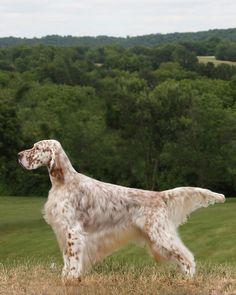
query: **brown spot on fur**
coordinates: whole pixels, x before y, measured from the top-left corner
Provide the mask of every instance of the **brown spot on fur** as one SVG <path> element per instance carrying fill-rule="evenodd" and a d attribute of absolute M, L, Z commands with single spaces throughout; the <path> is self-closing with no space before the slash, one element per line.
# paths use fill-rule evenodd
<path fill-rule="evenodd" d="M 58 179 L 59 180 L 64 180 L 64 176 L 62 168 L 53 168 L 50 172 L 51 176 L 52 176 Z"/>
<path fill-rule="evenodd" d="M 63 169 L 60 162 L 58 154 L 56 154 L 55 157 L 54 162 L 50 168 L 50 172 L 51 176 L 56 178 L 56 179 L 60 181 L 64 181 L 64 174 Z"/>
<path fill-rule="evenodd" d="M 30 151 L 28 155 L 26 155 L 26 158 L 30 166 L 31 166 L 34 161 L 33 156 L 34 155 L 32 151 L 31 152 Z"/>
<path fill-rule="evenodd" d="M 152 253 L 154 254 L 154 258 L 156 262 L 160 262 L 162 259 L 161 255 L 158 254 L 160 253 L 154 252 L 156 253 Z"/>
<path fill-rule="evenodd" d="M 69 248 L 67 252 L 68 256 L 71 256 L 69 257 L 74 256 L 74 253 L 73 253 L 71 248 Z"/>
<path fill-rule="evenodd" d="M 45 147 L 44 149 L 43 147 L 43 152 L 51 152 L 51 149 L 49 147 Z"/>

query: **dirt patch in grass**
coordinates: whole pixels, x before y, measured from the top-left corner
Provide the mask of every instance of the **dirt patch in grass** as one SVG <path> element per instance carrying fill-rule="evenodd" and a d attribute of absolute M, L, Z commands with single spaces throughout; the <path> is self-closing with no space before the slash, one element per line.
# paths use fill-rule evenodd
<path fill-rule="evenodd" d="M 208 266 L 200 265 L 196 276 L 192 279 L 185 278 L 174 269 L 170 267 L 146 267 L 137 269 L 133 267 L 123 267 L 119 270 L 107 271 L 103 272 L 100 270 L 92 272 L 84 277 L 78 286 L 64 286 L 61 282 L 59 266 L 50 267 L 38 265 L 39 266 L 28 266 L 4 267 L 3 264 L 0 268 L 0 295 L 21 295 L 25 294 L 34 295 L 67 295 L 102 294 L 107 295 L 111 294 L 118 295 L 135 294 L 139 295 L 144 294 L 168 295 L 172 294 L 177 295 L 236 295 L 236 267 L 221 265 Z"/>

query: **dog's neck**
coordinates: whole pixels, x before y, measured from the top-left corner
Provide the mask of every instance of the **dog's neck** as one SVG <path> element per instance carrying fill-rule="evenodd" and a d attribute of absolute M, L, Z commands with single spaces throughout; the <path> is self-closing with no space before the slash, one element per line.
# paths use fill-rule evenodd
<path fill-rule="evenodd" d="M 53 186 L 54 185 L 63 184 L 67 182 L 74 177 L 75 173 L 77 173 L 75 169 L 73 167 L 68 157 L 62 148 L 61 151 L 58 153 L 57 154 L 55 160 L 55 164 L 50 168 L 48 168 L 49 172 L 50 179 Z"/>

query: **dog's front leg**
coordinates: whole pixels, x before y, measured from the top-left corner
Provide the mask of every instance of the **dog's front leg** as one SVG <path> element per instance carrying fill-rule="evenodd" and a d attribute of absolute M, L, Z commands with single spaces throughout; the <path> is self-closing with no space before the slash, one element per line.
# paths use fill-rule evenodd
<path fill-rule="evenodd" d="M 63 258 L 64 264 L 62 272 L 62 275 L 63 279 L 66 278 L 69 272 L 70 268 L 70 263 L 69 258 L 67 254 L 67 248 L 64 252 L 63 250 Z"/>
<path fill-rule="evenodd" d="M 83 256 L 85 241 L 85 237 L 81 230 L 81 227 L 78 225 L 70 229 L 68 229 L 66 240 L 66 249 L 63 255 L 64 261 L 64 266 L 62 274 L 63 276 L 63 282 L 67 285 L 73 285 L 78 284 L 81 280 L 81 275 L 83 271 Z"/>

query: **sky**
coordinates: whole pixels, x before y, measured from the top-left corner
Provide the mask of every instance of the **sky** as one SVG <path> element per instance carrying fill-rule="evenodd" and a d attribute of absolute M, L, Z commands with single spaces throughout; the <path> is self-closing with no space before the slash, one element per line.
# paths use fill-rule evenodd
<path fill-rule="evenodd" d="M 84 36 L 93 36 L 104 35 L 122 37 L 161 33 L 182 32 L 191 32 L 202 31 L 216 28 L 220 29 L 236 27 L 236 0 L 39 0 L 0 0 L 0 37 L 12 36 L 21 37 L 40 37 L 53 34 L 63 35 Z"/>

